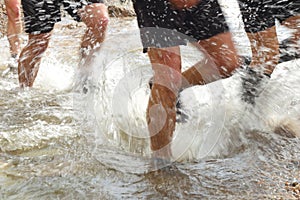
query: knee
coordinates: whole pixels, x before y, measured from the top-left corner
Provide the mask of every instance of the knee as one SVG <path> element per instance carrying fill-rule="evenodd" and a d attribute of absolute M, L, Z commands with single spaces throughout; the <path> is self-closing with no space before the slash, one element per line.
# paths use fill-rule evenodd
<path fill-rule="evenodd" d="M 106 30 L 107 26 L 109 22 L 109 17 L 107 8 L 104 4 L 100 3 L 95 3 L 85 7 L 84 11 L 82 14 L 82 21 L 91 29 L 102 30 Z"/>
<path fill-rule="evenodd" d="M 11 19 L 18 18 L 20 17 L 20 2 L 17 0 L 9 0 L 7 1 L 6 2 L 6 7 L 8 18 L 13 18 Z"/>
<path fill-rule="evenodd" d="M 231 76 L 236 69 L 240 67 L 241 63 L 241 60 L 237 54 L 234 54 L 225 56 L 220 60 L 216 61 L 217 66 L 219 66 L 219 69 L 220 73 L 223 77 L 227 77 Z"/>

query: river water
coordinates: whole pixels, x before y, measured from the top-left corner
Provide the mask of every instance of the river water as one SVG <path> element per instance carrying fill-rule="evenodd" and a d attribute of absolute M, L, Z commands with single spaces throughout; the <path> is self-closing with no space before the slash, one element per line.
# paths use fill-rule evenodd
<path fill-rule="evenodd" d="M 149 160 L 149 143 L 145 135 L 144 111 L 149 93 L 147 82 L 151 75 L 150 66 L 146 56 L 141 51 L 135 18 L 111 19 L 106 42 L 97 54 L 91 69 L 87 95 L 73 87 L 76 80 L 80 80 L 85 70 L 77 70 L 79 44 L 83 31 L 83 27 L 66 18 L 55 28 L 50 45 L 43 59 L 38 77 L 33 88 L 23 91 L 18 88 L 17 74 L 15 68 L 1 76 L 0 87 L 0 199 L 297 199 L 296 190 L 288 189 L 286 184 L 300 182 L 300 139 L 294 136 L 300 133 L 300 113 L 299 60 L 280 64 L 254 107 L 248 107 L 239 100 L 239 75 L 220 82 L 214 86 L 224 88 L 221 102 L 215 102 L 219 97 L 212 86 L 187 89 L 185 97 L 192 93 L 196 100 L 182 98 L 183 105 L 192 110 L 193 118 L 182 131 L 177 130 L 174 150 L 184 149 L 171 169 L 152 172 Z M 130 104 L 122 104 L 125 93 L 117 87 L 124 85 L 126 77 L 139 77 L 134 81 L 140 81 L 138 86 L 132 86 L 131 98 L 125 98 Z M 243 32 L 236 28 L 241 24 L 231 24 L 235 27 L 234 37 L 242 54 L 249 54 L 249 48 Z M 199 56 L 191 46 L 182 47 L 184 66 L 190 66 Z M 1 38 L 0 43 L 1 73 L 5 71 L 8 57 L 8 46 L 6 38 Z M 207 151 L 197 147 L 205 144 L 212 147 Z M 127 105 L 128 109 L 124 118 L 121 111 Z M 180 141 L 189 141 L 194 141 L 186 147 Z M 200 139 L 208 133 L 212 134 L 206 140 Z M 221 127 L 218 131 L 206 127 Z"/>

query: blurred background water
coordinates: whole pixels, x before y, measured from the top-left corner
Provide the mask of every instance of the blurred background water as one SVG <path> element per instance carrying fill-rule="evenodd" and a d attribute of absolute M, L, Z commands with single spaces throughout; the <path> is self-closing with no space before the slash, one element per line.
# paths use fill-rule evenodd
<path fill-rule="evenodd" d="M 32 89 L 22 91 L 18 87 L 16 68 L 2 75 L 7 68 L 6 62 L 9 55 L 7 38 L 0 38 L 0 68 L 1 72 L 0 91 L 0 199 L 297 199 L 296 191 L 290 184 L 300 182 L 300 139 L 294 136 L 300 134 L 299 111 L 300 107 L 299 60 L 283 63 L 278 66 L 265 90 L 258 99 L 255 107 L 249 107 L 240 101 L 240 84 L 239 73 L 228 79 L 207 86 L 198 86 L 184 90 L 182 96 L 183 108 L 192 118 L 186 123 L 178 124 L 175 134 L 173 149 L 177 158 L 176 167 L 169 171 L 151 172 L 148 158 L 150 154 L 144 115 L 149 93 L 148 81 L 152 74 L 147 56 L 141 53 L 141 46 L 135 17 L 111 19 L 106 41 L 97 56 L 91 69 L 89 91 L 86 95 L 73 88 L 74 82 L 79 79 L 78 58 L 80 39 L 84 30 L 84 25 L 75 23 L 67 17 L 56 26 L 48 49 L 44 56 L 36 82 Z M 239 51 L 243 55 L 249 55 L 250 49 L 240 22 L 229 17 L 238 17 L 232 1 L 222 1 L 227 13 Z M 190 45 L 182 47 L 184 67 L 188 67 L 202 56 Z M 281 40 L 288 36 L 288 30 L 279 29 Z"/>

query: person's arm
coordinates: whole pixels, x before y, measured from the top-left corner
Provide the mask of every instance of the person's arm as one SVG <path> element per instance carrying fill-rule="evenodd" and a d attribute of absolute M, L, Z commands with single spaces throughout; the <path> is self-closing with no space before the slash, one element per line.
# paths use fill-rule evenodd
<path fill-rule="evenodd" d="M 178 9 L 182 9 L 189 8 L 196 5 L 201 1 L 199 0 L 169 0 L 174 6 L 175 7 Z"/>

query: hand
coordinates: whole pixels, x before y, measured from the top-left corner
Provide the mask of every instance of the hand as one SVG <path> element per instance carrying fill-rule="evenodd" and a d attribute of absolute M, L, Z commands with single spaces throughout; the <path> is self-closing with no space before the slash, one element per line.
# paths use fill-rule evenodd
<path fill-rule="evenodd" d="M 201 1 L 199 0 L 169 0 L 174 6 L 175 7 L 178 9 L 183 9 L 192 7 L 196 5 Z"/>

